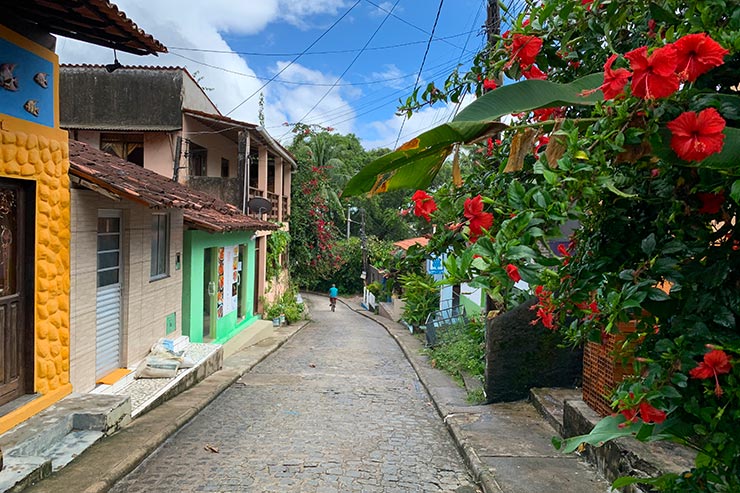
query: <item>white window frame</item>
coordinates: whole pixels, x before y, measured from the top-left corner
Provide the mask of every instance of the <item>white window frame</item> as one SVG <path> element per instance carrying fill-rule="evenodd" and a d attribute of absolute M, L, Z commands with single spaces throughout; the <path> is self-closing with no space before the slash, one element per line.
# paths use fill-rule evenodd
<path fill-rule="evenodd" d="M 168 213 L 156 212 L 152 214 L 151 244 L 150 273 L 150 282 L 169 277 L 169 262 L 170 240 L 170 217 Z M 164 238 L 160 237 L 161 228 L 155 228 L 155 218 L 164 218 L 165 223 L 164 230 Z M 159 259 L 160 250 L 159 245 L 163 240 L 165 244 L 164 249 L 164 254 L 163 258 Z"/>

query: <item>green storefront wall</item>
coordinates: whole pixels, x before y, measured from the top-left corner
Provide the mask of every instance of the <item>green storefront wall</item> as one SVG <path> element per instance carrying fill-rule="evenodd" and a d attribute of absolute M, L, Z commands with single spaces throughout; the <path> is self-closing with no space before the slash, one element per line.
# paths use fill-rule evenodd
<path fill-rule="evenodd" d="M 205 257 L 207 249 L 240 245 L 244 247 L 241 276 L 241 288 L 238 296 L 240 309 L 232 311 L 221 318 L 216 317 L 216 300 L 215 295 L 208 301 L 212 317 L 216 321 L 211 323 L 211 342 L 224 343 L 246 328 L 261 317 L 254 314 L 255 260 L 255 242 L 252 238 L 253 232 L 210 233 L 198 230 L 189 230 L 184 233 L 183 284 L 183 334 L 189 336 L 191 342 L 204 342 L 204 306 L 206 296 L 205 291 Z M 217 261 L 211 263 L 211 272 L 208 278 L 215 279 L 217 272 Z M 239 313 L 243 315 L 240 320 Z"/>

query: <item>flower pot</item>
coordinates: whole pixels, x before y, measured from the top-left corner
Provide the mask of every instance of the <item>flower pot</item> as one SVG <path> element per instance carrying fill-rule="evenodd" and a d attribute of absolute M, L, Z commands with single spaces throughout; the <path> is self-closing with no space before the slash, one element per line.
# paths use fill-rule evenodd
<path fill-rule="evenodd" d="M 280 315 L 279 321 L 280 319 L 280 325 L 285 325 L 286 323 L 286 319 L 285 315 Z"/>
<path fill-rule="evenodd" d="M 630 347 L 622 349 L 626 334 L 636 332 L 636 322 L 617 323 L 618 332 L 614 334 L 603 334 L 601 344 L 589 341 L 584 345 L 583 362 L 583 401 L 601 416 L 606 416 L 614 412 L 610 405 L 609 395 L 623 380 L 625 376 L 632 374 L 632 359 Z"/>
<path fill-rule="evenodd" d="M 274 327 L 280 327 L 281 324 L 280 317 L 275 317 L 277 318 L 273 318 L 272 321 Z"/>

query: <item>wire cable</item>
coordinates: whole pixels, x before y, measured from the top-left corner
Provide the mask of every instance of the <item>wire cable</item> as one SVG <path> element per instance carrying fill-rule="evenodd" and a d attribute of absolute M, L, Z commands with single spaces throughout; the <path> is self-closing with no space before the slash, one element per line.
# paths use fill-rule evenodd
<path fill-rule="evenodd" d="M 401 0 L 396 0 L 396 1 L 391 9 L 383 19 L 363 47 L 363 49 L 359 52 L 357 54 L 342 73 L 335 81 L 334 85 L 327 90 L 322 96 L 303 117 L 297 121 L 301 122 L 307 118 L 329 94 L 352 67 L 372 41 L 388 19 L 393 11 L 400 1 Z M 286 132 L 280 139 L 284 138 L 290 132 Z"/>
<path fill-rule="evenodd" d="M 418 85 L 422 74 L 423 69 L 429 50 L 438 22 L 444 1 L 445 0 L 440 0 L 434 23 L 430 35 L 421 64 L 420 68 L 418 72 L 415 84 L 414 83 L 415 89 Z M 397 147 L 406 119 L 406 117 L 404 114 L 401 125 L 399 129 L 398 136 L 396 140 L 395 147 Z"/>
<path fill-rule="evenodd" d="M 387 9 L 371 0 L 364 0 L 368 3 L 374 6 L 380 10 L 384 12 L 388 13 L 398 20 L 407 25 L 425 34 L 433 36 L 433 32 L 431 33 L 420 27 L 394 14 L 390 14 L 390 13 Z M 447 41 L 441 38 L 435 38 L 443 41 L 447 44 L 457 49 L 461 49 L 461 47 Z"/>
<path fill-rule="evenodd" d="M 291 66 L 315 45 L 326 35 L 343 19 L 359 4 L 361 0 L 357 0 L 349 9 L 336 20 L 301 53 L 291 60 L 292 61 L 279 71 L 269 80 L 262 84 L 258 89 L 228 112 L 225 114 L 228 116 L 261 91 L 269 84 L 277 78 L 277 77 Z"/>
<path fill-rule="evenodd" d="M 302 54 L 298 52 L 291 53 L 289 52 L 282 53 L 278 52 L 256 52 L 244 51 L 222 50 L 181 47 L 180 47 L 168 47 L 169 52 L 178 51 L 224 54 L 235 54 L 247 56 L 280 57 L 290 57 Z M 378 51 L 422 44 L 427 43 L 426 39 L 417 41 L 412 41 L 390 45 L 374 47 L 369 47 L 364 51 Z M 320 55 L 335 54 L 354 53 L 360 51 L 361 48 L 318 51 L 309 51 L 303 54 L 303 56 L 310 55 Z M 464 36 L 470 36 L 471 33 L 479 30 L 475 28 L 473 31 L 460 33 L 448 36 L 435 38 L 434 41 L 440 41 L 452 39 Z"/>

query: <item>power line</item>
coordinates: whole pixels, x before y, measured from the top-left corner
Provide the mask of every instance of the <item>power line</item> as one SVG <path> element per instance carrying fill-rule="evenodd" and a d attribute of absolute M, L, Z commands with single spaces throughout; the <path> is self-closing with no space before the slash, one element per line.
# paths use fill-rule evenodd
<path fill-rule="evenodd" d="M 325 126 L 329 122 L 332 126 L 336 126 L 359 117 L 372 113 L 385 107 L 387 104 L 378 105 L 374 104 L 380 101 L 390 99 L 394 102 L 396 98 L 395 94 L 404 93 L 414 88 L 413 84 L 394 91 L 386 96 L 364 104 L 350 110 L 346 110 L 334 115 L 330 115 L 332 109 L 320 117 L 324 119 L 320 125 Z M 445 68 L 432 74 L 432 78 L 448 74 L 451 69 L 448 63 Z M 336 121 L 326 121 L 330 118 L 341 118 L 347 115 L 352 115 L 351 117 Z M 369 110 L 354 114 L 355 112 L 368 107 L 373 106 Z"/>
<path fill-rule="evenodd" d="M 299 52 L 292 53 L 288 52 L 283 53 L 277 52 L 256 52 L 244 51 L 222 50 L 181 47 L 180 47 L 168 47 L 168 51 L 184 51 L 223 54 L 235 54 L 247 56 L 280 57 L 299 56 Z M 375 47 L 369 47 L 364 51 L 378 51 L 422 44 L 426 43 L 426 40 L 421 40 Z M 362 48 L 355 48 L 353 49 L 330 50 L 320 51 L 310 51 L 302 54 L 303 56 L 310 55 L 316 55 L 339 54 L 359 52 Z M 479 31 L 476 29 L 472 31 L 460 33 L 448 36 L 435 38 L 434 41 L 441 41 L 470 35 L 473 32 Z"/>
<path fill-rule="evenodd" d="M 343 14 L 305 49 L 302 53 L 298 55 L 288 64 L 274 75 L 271 79 L 267 81 L 262 85 L 253 93 L 225 114 L 227 116 L 232 113 L 241 106 L 261 91 L 265 87 L 291 66 L 315 45 L 360 3 L 360 0 L 358 0 Z"/>
<path fill-rule="evenodd" d="M 425 51 L 421 64 L 420 68 L 418 72 L 415 84 L 414 83 L 415 89 L 418 85 L 422 74 L 423 69 L 429 50 L 438 22 L 442 8 L 444 0 L 440 0 L 438 8 L 430 36 Z M 400 138 L 406 119 L 405 114 L 401 126 L 399 130 L 398 136 L 396 140 L 396 147 Z"/>
<path fill-rule="evenodd" d="M 241 76 L 262 81 L 275 82 L 290 85 L 310 86 L 323 87 L 348 86 L 365 86 L 381 84 L 405 79 L 414 76 L 416 72 L 395 77 L 362 82 L 327 83 L 307 82 L 300 82 L 282 79 L 263 77 L 233 70 L 194 59 L 175 53 L 170 53 L 173 55 L 194 63 L 235 75 Z"/>
<path fill-rule="evenodd" d="M 457 104 L 455 104 L 444 118 L 444 121 L 448 121 L 456 115 L 460 108 L 463 100 L 467 93 L 467 91 L 464 91 Z M 473 29 L 477 22 L 481 12 L 483 4 L 480 3 L 477 11 L 473 18 L 472 23 L 471 29 L 469 33 L 476 31 L 477 30 Z M 458 64 L 459 65 L 470 41 L 470 34 L 468 34 L 464 44 L 463 49 L 459 55 Z M 442 120 L 440 119 L 435 119 L 434 124 Z"/>
<path fill-rule="evenodd" d="M 391 9 L 383 19 L 363 47 L 363 49 L 359 52 L 357 54 L 339 77 L 335 80 L 335 84 L 326 91 L 322 96 L 303 117 L 298 120 L 298 122 L 304 121 L 312 111 L 318 107 L 318 106 L 336 86 L 339 82 L 359 58 L 367 47 L 372 41 L 390 16 L 392 12 L 398 4 L 400 0 L 396 0 L 396 1 Z M 281 138 L 285 137 L 289 132 L 286 132 Z"/>
<path fill-rule="evenodd" d="M 368 3 L 374 6 L 380 10 L 387 13 L 403 23 L 425 34 L 430 35 L 433 39 L 434 32 L 430 32 L 388 11 L 387 9 L 371 0 L 364 0 Z M 457 49 L 461 49 L 461 47 L 442 39 L 443 38 L 436 38 L 442 40 L 447 44 Z"/>

